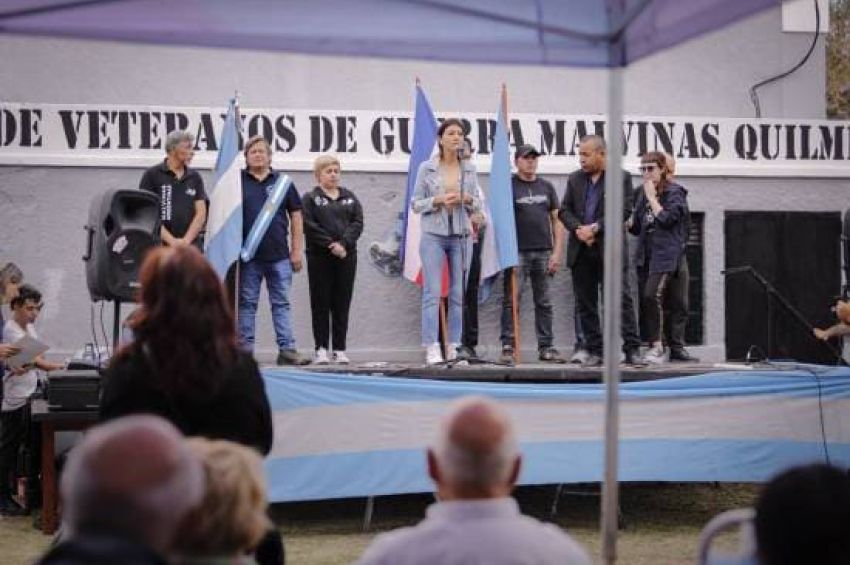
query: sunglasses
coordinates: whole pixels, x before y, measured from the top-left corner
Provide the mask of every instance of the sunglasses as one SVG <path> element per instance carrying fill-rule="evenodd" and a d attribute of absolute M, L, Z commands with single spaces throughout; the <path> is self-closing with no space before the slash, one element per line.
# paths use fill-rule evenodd
<path fill-rule="evenodd" d="M 650 164 L 646 165 L 642 165 L 638 167 L 639 171 L 642 173 L 651 172 L 659 168 L 658 167 L 658 166 L 654 164 Z"/>

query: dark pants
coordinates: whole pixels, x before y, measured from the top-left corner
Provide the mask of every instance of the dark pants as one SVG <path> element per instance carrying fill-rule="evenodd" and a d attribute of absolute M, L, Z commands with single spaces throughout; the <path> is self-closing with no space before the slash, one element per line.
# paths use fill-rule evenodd
<path fill-rule="evenodd" d="M 661 341 L 663 336 L 671 349 L 675 350 L 684 348 L 685 342 L 685 330 L 688 318 L 688 306 L 689 272 L 686 258 L 683 254 L 676 271 L 660 273 L 649 273 L 646 277 L 641 294 L 642 300 L 644 306 L 643 311 L 648 339 L 650 343 Z"/>
<path fill-rule="evenodd" d="M 331 255 L 308 253 L 307 261 L 313 332 L 316 349 L 321 348 L 330 349 L 330 340 L 335 351 L 345 351 L 350 307 L 356 271 L 356 252 L 351 252 L 344 260 Z"/>
<path fill-rule="evenodd" d="M 538 349 L 551 347 L 553 342 L 553 332 L 552 327 L 553 311 L 549 289 L 550 276 L 547 271 L 548 263 L 551 253 L 548 249 L 540 251 L 520 251 L 519 256 L 519 269 L 517 279 L 517 293 L 520 304 L 525 280 L 530 278 L 535 310 L 535 327 Z M 514 344 L 514 331 L 512 311 L 512 299 L 511 286 L 512 270 L 506 270 L 503 277 L 504 281 L 504 287 L 501 323 L 501 342 L 503 346 Z"/>
<path fill-rule="evenodd" d="M 603 259 L 600 247 L 596 246 L 582 248 L 572 269 L 572 276 L 580 323 L 587 349 L 592 354 L 601 355 L 603 346 L 599 313 L 599 296 L 603 283 Z M 627 254 L 624 249 L 622 261 L 623 272 L 621 326 L 624 351 L 633 351 L 639 349 L 640 345 L 634 306 L 628 282 L 628 265 Z"/>
<path fill-rule="evenodd" d="M 21 469 L 22 475 L 27 477 L 28 502 L 31 506 L 35 501 L 31 497 L 32 493 L 37 492 L 39 484 L 38 477 L 40 466 L 40 436 L 37 429 L 31 429 L 29 404 L 16 410 L 0 412 L 0 496 L 10 496 L 14 491 L 13 479 L 16 469 Z M 25 451 L 26 459 L 22 461 L 18 461 L 18 454 L 23 446 L 28 447 Z"/>
<path fill-rule="evenodd" d="M 466 283 L 466 291 L 464 297 L 463 326 L 461 344 L 470 348 L 475 348 L 478 344 L 479 329 L 478 324 L 478 294 L 480 281 L 481 263 L 481 239 L 483 236 L 483 230 L 479 234 L 479 240 L 473 243 L 471 262 Z"/>

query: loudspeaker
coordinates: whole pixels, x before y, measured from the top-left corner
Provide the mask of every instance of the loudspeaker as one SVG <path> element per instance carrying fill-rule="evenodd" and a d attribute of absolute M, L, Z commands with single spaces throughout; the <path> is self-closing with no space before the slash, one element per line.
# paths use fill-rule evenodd
<path fill-rule="evenodd" d="M 147 250 L 159 244 L 160 222 L 159 197 L 147 191 L 111 189 L 95 197 L 90 204 L 88 223 L 85 227 L 87 234 L 87 249 L 83 259 L 86 264 L 86 275 L 89 292 L 93 301 L 106 300 L 135 301 L 139 284 L 138 279 L 140 264 Z"/>

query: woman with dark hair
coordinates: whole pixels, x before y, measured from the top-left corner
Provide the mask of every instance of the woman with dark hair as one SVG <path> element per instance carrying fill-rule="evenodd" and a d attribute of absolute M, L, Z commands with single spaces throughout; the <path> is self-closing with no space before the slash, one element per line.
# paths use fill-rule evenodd
<path fill-rule="evenodd" d="M 146 257 L 140 272 L 140 306 L 129 323 L 135 339 L 119 351 L 105 374 L 100 412 L 103 421 L 133 413 L 152 413 L 170 420 L 187 436 L 198 435 L 218 439 L 227 439 L 254 447 L 264 454 L 269 452 L 272 439 L 270 408 L 258 368 L 251 355 L 241 352 L 237 346 L 233 316 L 218 278 L 201 253 L 192 246 L 154 248 Z"/>
<path fill-rule="evenodd" d="M 664 349 L 662 338 L 665 333 L 663 326 L 666 317 L 670 320 L 669 343 L 671 361 L 695 361 L 684 348 L 684 336 L 688 313 L 688 268 L 685 250 L 688 235 L 689 215 L 686 189 L 671 180 L 667 160 L 662 152 L 649 152 L 642 156 L 640 169 L 643 179 L 643 190 L 638 195 L 632 216 L 628 223 L 630 233 L 639 236 L 637 266 L 640 278 L 645 278 L 642 295 L 650 348 L 644 360 L 655 364 L 664 362 Z"/>
<path fill-rule="evenodd" d="M 104 421 L 132 414 L 147 413 L 158 415 L 172 422 L 184 435 L 230 440 L 256 449 L 263 455 L 270 453 L 273 435 L 270 406 L 258 367 L 252 356 L 238 348 L 233 315 L 225 295 L 224 287 L 203 255 L 193 245 L 155 248 L 145 258 L 140 271 L 140 305 L 128 323 L 135 339 L 119 351 L 104 375 L 100 417 Z M 256 558 L 259 564 L 283 563 L 284 558 L 282 541 L 277 530 L 271 530 L 257 549 Z"/>
<path fill-rule="evenodd" d="M 449 283 L 448 344 L 446 358 L 455 359 L 461 341 L 462 311 L 462 273 L 469 268 L 472 253 L 471 227 L 470 214 L 479 211 L 481 207 L 480 193 L 475 166 L 468 160 L 458 159 L 463 150 L 464 132 L 462 122 L 453 118 L 444 120 L 438 129 L 439 156 L 422 163 L 417 173 L 412 204 L 413 212 L 421 216 L 420 258 L 422 267 L 423 283 L 421 332 L 423 345 L 426 349 L 426 363 L 433 364 L 443 360 L 438 339 L 439 304 L 441 293 L 443 263 L 448 262 L 450 279 Z M 461 261 L 466 258 L 466 265 Z"/>

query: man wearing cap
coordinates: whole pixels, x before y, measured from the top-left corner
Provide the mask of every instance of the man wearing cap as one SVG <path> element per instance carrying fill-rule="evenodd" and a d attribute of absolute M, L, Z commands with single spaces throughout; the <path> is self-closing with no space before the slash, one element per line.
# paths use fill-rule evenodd
<path fill-rule="evenodd" d="M 530 277 L 535 310 L 535 324 L 539 361 L 560 363 L 564 361 L 553 346 L 553 331 L 552 327 L 553 311 L 549 290 L 549 279 L 560 268 L 565 236 L 565 231 L 558 218 L 559 202 L 553 185 L 537 175 L 538 158 L 540 154 L 533 145 L 525 144 L 517 148 L 514 155 L 517 172 L 511 177 L 519 256 L 517 296 L 521 296 L 524 281 Z M 511 274 L 507 270 L 504 277 L 504 290 L 501 323 L 502 362 L 511 363 L 514 357 L 514 332 L 512 311 Z"/>

